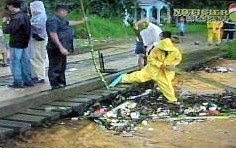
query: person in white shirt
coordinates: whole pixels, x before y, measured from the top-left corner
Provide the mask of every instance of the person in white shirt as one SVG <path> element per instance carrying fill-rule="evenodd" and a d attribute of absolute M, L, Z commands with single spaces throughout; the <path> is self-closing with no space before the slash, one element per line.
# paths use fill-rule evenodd
<path fill-rule="evenodd" d="M 144 67 L 145 63 L 145 58 L 148 53 L 157 45 L 160 40 L 160 37 L 159 37 L 162 32 L 161 28 L 145 19 L 144 19 L 135 23 L 136 28 L 140 28 L 141 30 L 140 34 L 142 38 L 144 49 L 144 51 L 137 51 L 137 48 L 135 53 L 139 55 L 138 64 L 140 69 L 142 69 Z"/>
<path fill-rule="evenodd" d="M 6 43 L 3 32 L 2 27 L 1 25 L 0 27 L 0 61 L 2 61 L 1 66 L 5 67 L 8 66 L 7 61 L 7 50 Z"/>

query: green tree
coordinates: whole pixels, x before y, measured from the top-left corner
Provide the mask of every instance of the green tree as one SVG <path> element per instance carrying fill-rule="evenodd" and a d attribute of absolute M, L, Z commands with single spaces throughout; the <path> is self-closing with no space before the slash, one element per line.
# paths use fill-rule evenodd
<path fill-rule="evenodd" d="M 171 3 L 171 5 L 175 8 L 184 8 L 199 9 L 203 8 L 216 9 L 227 9 L 228 7 L 232 2 L 233 1 L 221 0 L 180 0 L 182 1 L 178 0 L 165 0 L 170 3 Z"/>

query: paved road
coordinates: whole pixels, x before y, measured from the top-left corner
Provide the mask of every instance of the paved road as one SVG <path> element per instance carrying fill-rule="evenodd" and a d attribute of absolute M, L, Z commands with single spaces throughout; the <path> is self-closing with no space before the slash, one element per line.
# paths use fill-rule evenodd
<path fill-rule="evenodd" d="M 88 79 L 94 78 L 98 76 L 94 68 L 93 62 L 92 62 L 90 53 L 80 54 L 82 55 L 73 56 L 69 57 L 68 61 L 69 63 L 66 71 L 66 75 L 68 84 L 71 84 Z M 133 44 L 126 44 L 124 45 L 120 45 L 103 51 L 105 58 L 105 64 L 107 68 L 112 69 L 116 69 L 121 70 L 129 67 L 136 66 L 137 60 L 137 58 L 134 53 L 133 50 L 134 47 Z M 6 85 L 11 83 L 12 79 L 9 72 L 2 72 L 2 74 L 0 78 L 0 84 L 2 85 L 0 88 L 0 102 L 4 101 L 8 101 L 15 98 L 21 97 L 43 91 L 49 90 L 50 88 L 48 81 L 44 84 L 37 85 L 31 88 L 17 89 L 13 89 L 6 86 Z M 0 71 L 5 71 L 1 69 L 0 69 Z"/>

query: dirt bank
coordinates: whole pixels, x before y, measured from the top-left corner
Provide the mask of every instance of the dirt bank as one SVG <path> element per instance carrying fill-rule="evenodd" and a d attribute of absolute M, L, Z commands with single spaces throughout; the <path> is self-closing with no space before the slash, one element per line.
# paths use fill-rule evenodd
<path fill-rule="evenodd" d="M 234 70 L 233 72 L 225 73 L 208 73 L 204 71 L 200 71 L 194 72 L 194 75 L 204 78 L 207 78 L 213 80 L 217 82 L 231 87 L 236 88 L 236 60 L 226 60 L 222 59 L 214 62 L 210 65 L 208 66 L 213 67 L 218 67 L 216 66 L 232 68 Z M 215 93 L 221 93 L 225 91 L 225 89 L 224 88 L 220 88 L 208 83 L 205 83 L 201 81 L 182 75 L 177 75 L 177 76 L 174 83 L 180 91 L 189 91 L 193 93 L 199 94 L 203 94 L 208 93 L 208 94 Z"/>
<path fill-rule="evenodd" d="M 58 125 L 53 127 L 49 129 L 38 132 L 33 133 L 33 137 L 26 143 L 18 143 L 16 147 L 49 148 L 71 148 L 75 147 L 88 148 L 104 148 L 108 147 L 113 148 L 148 148 L 165 147 L 167 148 L 176 147 L 236 147 L 236 130 L 235 123 L 236 125 L 236 120 L 218 120 L 216 121 L 211 121 L 200 123 L 196 123 L 191 125 L 187 125 L 180 127 L 177 131 L 173 130 L 173 126 L 165 122 L 153 122 L 146 126 L 140 127 L 134 137 L 130 137 L 128 138 L 116 135 L 111 132 L 101 129 L 97 124 L 86 121 L 74 123 L 68 122 L 64 125 Z"/>

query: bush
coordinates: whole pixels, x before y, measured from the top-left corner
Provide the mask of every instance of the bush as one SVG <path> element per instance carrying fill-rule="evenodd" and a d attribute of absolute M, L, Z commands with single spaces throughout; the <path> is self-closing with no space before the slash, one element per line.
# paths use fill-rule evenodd
<path fill-rule="evenodd" d="M 187 24 L 186 27 L 186 33 L 193 34 L 199 34 L 206 33 L 207 31 L 207 29 L 206 24 Z M 163 30 L 167 31 L 171 31 L 173 34 L 177 34 L 179 32 L 178 29 L 175 24 L 166 24 L 163 26 Z"/>
<path fill-rule="evenodd" d="M 233 42 L 230 42 L 222 44 L 220 48 L 222 51 L 227 53 L 227 58 L 231 59 L 236 60 L 236 49 L 235 51 L 236 47 L 236 41 L 231 41 Z"/>

